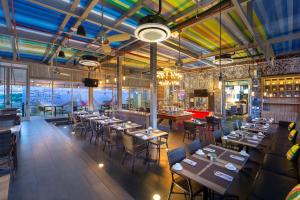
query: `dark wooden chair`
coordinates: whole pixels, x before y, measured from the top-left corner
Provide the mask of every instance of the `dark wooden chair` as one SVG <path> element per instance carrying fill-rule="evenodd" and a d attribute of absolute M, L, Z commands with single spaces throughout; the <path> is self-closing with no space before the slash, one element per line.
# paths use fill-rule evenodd
<path fill-rule="evenodd" d="M 196 138 L 197 132 L 196 126 L 192 123 L 187 121 L 184 121 L 184 130 L 183 143 L 186 138 L 194 140 Z"/>
<path fill-rule="evenodd" d="M 109 150 L 109 154 L 111 157 L 112 148 L 117 145 L 116 143 L 117 137 L 116 139 L 116 134 L 114 134 L 109 127 L 110 126 L 105 125 L 104 127 L 103 125 L 103 137 L 102 141 L 104 142 L 103 150 L 104 152 L 107 146 L 108 146 Z"/>
<path fill-rule="evenodd" d="M 1 163 L 7 164 L 8 167 L 7 168 L 10 172 L 13 177 L 15 176 L 15 171 L 16 163 L 13 162 L 17 162 L 16 155 L 16 150 L 14 150 L 14 147 L 16 147 L 14 138 L 10 130 L 6 130 L 4 131 L 0 131 L 0 159 Z"/>

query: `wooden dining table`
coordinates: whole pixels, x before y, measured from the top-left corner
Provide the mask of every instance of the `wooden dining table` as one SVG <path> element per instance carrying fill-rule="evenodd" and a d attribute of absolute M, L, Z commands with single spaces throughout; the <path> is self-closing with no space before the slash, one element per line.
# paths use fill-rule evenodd
<path fill-rule="evenodd" d="M 243 130 L 246 130 L 252 132 L 261 132 L 265 133 L 269 131 L 270 125 L 265 125 L 252 123 L 248 123 L 246 124 L 241 126 L 242 131 Z"/>
<path fill-rule="evenodd" d="M 222 195 L 226 194 L 226 193 L 248 160 L 248 156 L 244 156 L 239 154 L 240 153 L 224 148 L 211 144 L 201 149 L 206 155 L 199 155 L 196 153 L 187 159 L 196 162 L 196 166 L 193 166 L 184 160 L 180 163 L 184 169 L 178 171 L 172 168 L 171 169 L 174 173 L 192 180 L 217 193 Z M 216 155 L 216 160 L 211 160 L 207 158 L 208 153 L 211 153 L 212 150 Z M 229 163 L 236 165 L 236 170 L 229 170 L 224 166 Z M 223 178 L 225 175 L 228 179 Z"/>
<path fill-rule="evenodd" d="M 126 131 L 138 128 L 141 128 L 142 126 L 142 125 L 135 123 L 130 123 L 126 122 L 128 123 L 114 124 L 110 125 L 110 128 L 114 129 L 118 131 Z"/>
<path fill-rule="evenodd" d="M 266 136 L 267 135 L 260 135 L 256 132 L 252 132 L 244 130 L 239 130 L 235 131 L 232 131 L 229 135 L 225 136 L 222 137 L 222 141 L 226 143 L 230 143 L 242 145 L 247 147 L 258 148 L 260 144 Z"/>

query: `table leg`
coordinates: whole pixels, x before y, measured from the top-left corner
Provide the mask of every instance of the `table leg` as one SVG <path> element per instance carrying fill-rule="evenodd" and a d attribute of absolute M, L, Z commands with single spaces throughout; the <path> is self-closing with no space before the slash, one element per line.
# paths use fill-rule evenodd
<path fill-rule="evenodd" d="M 169 121 L 170 132 L 173 132 L 173 125 L 172 127 L 173 123 L 173 122 L 170 118 Z"/>
<path fill-rule="evenodd" d="M 54 106 L 54 115 L 56 118 L 56 106 Z"/>

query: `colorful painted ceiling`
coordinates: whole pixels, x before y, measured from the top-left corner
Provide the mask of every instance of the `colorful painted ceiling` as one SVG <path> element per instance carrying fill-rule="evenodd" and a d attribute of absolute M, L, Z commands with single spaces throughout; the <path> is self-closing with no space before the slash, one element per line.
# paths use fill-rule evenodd
<path fill-rule="evenodd" d="M 139 20 L 144 16 L 155 13 L 158 8 L 158 0 L 104 0 L 103 28 L 101 24 L 101 0 L 2 0 L 0 7 L 0 57 L 7 59 L 27 60 L 43 63 L 48 63 L 54 60 L 67 65 L 73 65 L 74 61 L 82 55 L 96 55 L 108 65 L 114 66 L 116 61 L 110 56 L 105 55 L 96 40 L 99 35 L 104 32 L 109 36 L 127 32 L 132 37 L 128 40 L 121 42 L 113 42 L 109 45 L 113 50 L 112 56 L 116 53 L 123 55 L 123 64 L 130 68 L 149 69 L 149 44 L 140 43 L 134 36 L 134 31 L 138 25 Z M 158 65 L 162 67 L 174 66 L 179 56 L 178 50 L 180 49 L 184 67 L 188 69 L 199 68 L 206 66 L 213 66 L 214 56 L 219 55 L 221 38 L 221 52 L 231 55 L 235 62 L 246 61 L 254 61 L 258 59 L 266 59 L 298 53 L 300 49 L 300 0 L 294 0 L 179 0 L 163 0 L 161 16 L 166 20 L 173 33 L 171 39 L 158 44 Z M 86 36 L 79 36 L 73 28 L 80 26 L 84 27 Z M 178 31 L 181 31 L 182 41 L 179 49 L 178 42 Z M 57 57 L 60 51 L 64 51 L 65 57 Z"/>

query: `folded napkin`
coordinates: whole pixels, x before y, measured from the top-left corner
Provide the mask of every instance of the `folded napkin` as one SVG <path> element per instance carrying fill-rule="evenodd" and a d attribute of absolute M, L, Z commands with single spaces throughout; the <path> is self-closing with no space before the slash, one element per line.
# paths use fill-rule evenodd
<path fill-rule="evenodd" d="M 194 161 L 186 158 L 187 159 L 185 159 L 182 161 L 192 166 L 196 166 L 197 164 L 198 163 Z"/>
<path fill-rule="evenodd" d="M 142 139 L 147 140 L 149 138 L 145 135 L 143 135 Z"/>
<path fill-rule="evenodd" d="M 227 140 L 229 138 L 227 136 L 223 136 L 222 139 Z"/>
<path fill-rule="evenodd" d="M 259 141 L 255 140 L 247 139 L 248 142 L 255 143 L 259 143 Z"/>
<path fill-rule="evenodd" d="M 229 175 L 219 171 L 215 171 L 214 174 L 214 175 L 219 177 L 225 180 L 230 182 L 233 181 L 233 177 Z"/>
<path fill-rule="evenodd" d="M 216 150 L 206 147 L 204 148 L 203 149 L 203 150 L 213 153 L 216 151 Z"/>
<path fill-rule="evenodd" d="M 183 168 L 181 164 L 179 163 L 177 163 L 173 165 L 172 168 L 173 170 L 178 171 L 182 170 Z"/>
<path fill-rule="evenodd" d="M 246 156 L 248 157 L 250 155 L 244 150 L 241 150 L 239 153 L 241 154 L 239 155 Z"/>
<path fill-rule="evenodd" d="M 244 161 L 245 159 L 246 158 L 234 155 L 230 155 L 230 158 L 241 161 Z"/>
<path fill-rule="evenodd" d="M 205 155 L 205 154 L 202 149 L 200 149 L 196 151 L 196 154 L 201 156 Z"/>

